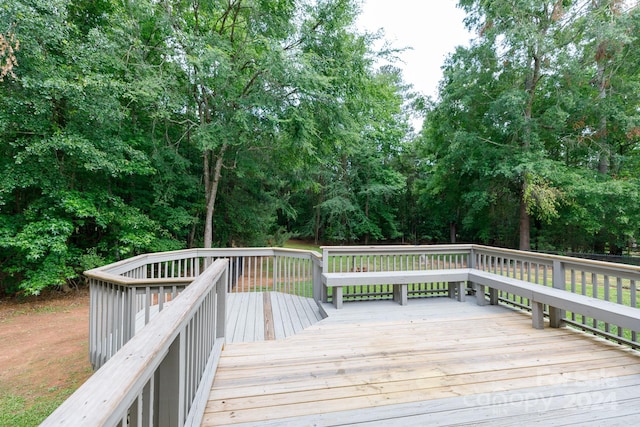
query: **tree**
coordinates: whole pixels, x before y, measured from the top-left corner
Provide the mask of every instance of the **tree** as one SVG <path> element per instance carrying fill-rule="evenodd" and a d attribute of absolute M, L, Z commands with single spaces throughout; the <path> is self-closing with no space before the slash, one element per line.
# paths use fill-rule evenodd
<path fill-rule="evenodd" d="M 120 49 L 109 18 L 97 27 L 80 29 L 75 19 L 85 20 L 87 15 L 75 16 L 67 13 L 71 6 L 79 4 L 64 0 L 41 2 L 26 2 L 11 0 L 0 9 L 0 27 L 15 22 L 15 36 L 21 48 L 16 57 L 20 67 L 14 70 L 15 78 L 4 82 L 0 99 L 0 143 L 2 175 L 0 179 L 0 254 L 4 289 L 38 294 L 46 286 L 64 286 L 78 277 L 78 272 L 102 262 L 148 250 L 180 247 L 160 224 L 149 217 L 148 206 L 137 205 L 131 196 L 134 186 L 156 173 L 143 142 L 145 134 L 134 124 L 127 108 L 133 94 L 126 78 L 126 50 Z M 97 17 L 111 13 L 111 3 L 98 3 L 91 13 Z"/>
<path fill-rule="evenodd" d="M 541 80 L 557 52 L 563 33 L 561 22 L 564 9 L 570 6 L 570 1 L 551 1 L 531 0 L 482 2 L 473 0 L 461 0 L 459 4 L 469 14 L 466 21 L 469 28 L 477 30 L 498 55 L 498 59 L 502 62 L 502 70 L 496 68 L 495 73 L 508 75 L 513 85 L 513 89 L 502 93 L 503 107 L 516 108 L 520 114 L 501 124 L 511 139 L 510 144 L 517 144 L 520 164 L 516 165 L 520 189 L 519 226 L 519 249 L 530 249 L 530 238 L 531 216 L 534 211 L 554 207 L 554 191 L 548 186 L 548 180 L 532 166 L 545 158 L 541 152 L 544 142 L 539 139 L 538 120 L 541 114 L 533 109 Z M 551 198 L 544 206 L 537 202 Z M 502 108 L 501 113 L 507 114 L 508 110 Z"/>
<path fill-rule="evenodd" d="M 187 125 L 192 131 L 192 139 L 202 153 L 202 168 L 206 209 L 204 224 L 204 247 L 211 247 L 213 239 L 213 221 L 219 186 L 225 170 L 232 170 L 237 167 L 237 159 L 253 150 L 267 151 L 278 148 L 271 146 L 277 138 L 279 123 L 287 103 L 294 102 L 296 92 L 297 48 L 303 29 L 295 26 L 298 2 L 286 0 L 268 2 L 245 0 L 228 1 L 167 3 L 167 11 L 173 25 L 174 58 L 185 67 L 191 86 L 188 90 L 192 97 L 188 109 L 193 121 Z"/>
<path fill-rule="evenodd" d="M 389 66 L 375 71 L 374 64 L 375 52 L 371 51 L 372 37 L 366 34 L 358 36 L 349 30 L 354 16 L 351 11 L 342 12 L 341 16 L 334 10 L 330 10 L 341 23 L 313 38 L 306 38 L 300 46 L 317 74 L 315 81 L 322 83 L 303 92 L 292 123 L 291 132 L 297 138 L 307 140 L 313 148 L 306 171 L 305 194 L 298 195 L 293 202 L 303 223 L 294 225 L 296 232 L 319 241 L 347 242 L 395 239 L 401 235 L 396 218 L 397 209 L 396 198 L 406 188 L 405 178 L 395 169 L 394 161 L 402 150 L 409 127 L 405 104 L 410 95 L 397 69 Z"/>

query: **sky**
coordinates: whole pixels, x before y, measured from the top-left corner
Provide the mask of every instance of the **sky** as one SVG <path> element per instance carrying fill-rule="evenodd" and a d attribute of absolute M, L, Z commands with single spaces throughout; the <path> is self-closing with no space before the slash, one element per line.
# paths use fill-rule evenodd
<path fill-rule="evenodd" d="M 391 42 L 393 47 L 413 47 L 401 55 L 402 62 L 394 64 L 403 70 L 404 81 L 413 85 L 415 89 L 435 99 L 437 95 L 437 86 L 442 77 L 441 67 L 448 54 L 454 52 L 456 46 L 463 45 L 468 46 L 472 35 L 465 29 L 463 24 L 464 12 L 456 7 L 457 0 L 363 0 L 362 13 L 357 23 L 359 28 L 373 32 L 383 28 L 385 40 Z"/>

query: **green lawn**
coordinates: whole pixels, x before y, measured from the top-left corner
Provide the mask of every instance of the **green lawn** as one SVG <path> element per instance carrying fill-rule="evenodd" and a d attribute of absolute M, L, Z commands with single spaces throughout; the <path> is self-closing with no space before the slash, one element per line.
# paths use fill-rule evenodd
<path fill-rule="evenodd" d="M 317 245 L 307 242 L 295 240 L 290 240 L 285 243 L 284 248 L 294 249 L 307 250 L 314 251 L 320 253 L 322 252 L 319 245 Z"/>

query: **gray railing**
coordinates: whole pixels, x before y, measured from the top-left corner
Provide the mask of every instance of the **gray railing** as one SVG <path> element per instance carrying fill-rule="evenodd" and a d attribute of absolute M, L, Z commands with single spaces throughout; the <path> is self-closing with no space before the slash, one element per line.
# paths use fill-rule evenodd
<path fill-rule="evenodd" d="M 393 245 L 389 246 L 361 246 L 323 247 L 323 273 L 366 272 L 404 271 L 468 268 L 472 245 L 434 245 L 408 246 Z M 343 291 L 343 301 L 378 299 L 393 299 L 393 284 L 385 285 L 361 285 L 345 287 Z M 408 285 L 408 297 L 413 298 L 448 295 L 449 289 L 448 285 L 445 281 L 433 283 L 416 283 Z M 330 300 L 333 291 L 329 288 L 327 296 Z"/>
<path fill-rule="evenodd" d="M 423 246 L 379 246 L 323 247 L 323 272 L 403 271 L 472 268 L 584 295 L 630 307 L 640 308 L 640 267 L 597 261 L 476 245 L 427 245 Z M 589 313 L 557 313 L 567 324 L 634 347 L 640 347 L 638 336 L 640 325 L 633 331 L 589 317 Z M 343 300 L 393 299 L 393 286 L 389 285 L 367 285 L 344 287 Z M 447 295 L 448 287 L 445 282 L 432 284 L 413 284 L 408 287 L 408 298 Z M 531 303 L 528 299 L 507 292 L 491 290 L 489 296 L 491 301 L 531 311 Z M 330 301 L 332 289 L 328 289 L 327 296 Z M 475 292 L 475 288 L 470 284 L 469 292 Z"/>
<path fill-rule="evenodd" d="M 314 279 L 319 281 L 321 266 L 320 256 L 316 252 L 276 248 L 234 248 L 230 249 L 192 249 L 142 255 L 85 272 L 90 285 L 90 335 L 89 350 L 91 363 L 96 370 L 108 360 L 145 325 L 205 270 L 207 266 L 219 259 L 226 259 L 230 262 L 227 274 L 227 292 L 241 292 L 274 291 L 309 297 L 313 297 Z"/>
<path fill-rule="evenodd" d="M 596 298 L 624 306 L 639 308 L 640 267 L 473 245 L 430 245 L 424 246 L 324 247 L 322 257 L 316 252 L 273 248 L 239 249 L 198 249 L 143 255 L 86 272 L 91 287 L 90 318 L 90 359 L 95 368 L 101 367 L 82 387 L 47 419 L 43 425 L 197 425 L 208 390 L 211 385 L 224 340 L 226 293 L 232 292 L 276 291 L 321 299 L 325 294 L 322 288 L 322 274 L 337 272 L 395 272 L 421 270 L 475 269 Z M 589 317 L 588 309 L 583 313 L 552 313 L 573 326 L 639 349 L 638 334 L 640 327 L 627 329 Z M 393 288 L 389 285 L 364 286 L 344 292 L 345 299 L 371 299 L 392 298 Z M 409 288 L 409 297 L 448 295 L 448 286 L 445 282 L 433 284 L 412 284 Z M 490 300 L 531 311 L 531 302 L 519 296 L 492 289 L 488 292 Z M 469 283 L 466 292 L 476 292 L 477 287 Z"/>
<path fill-rule="evenodd" d="M 199 426 L 224 342 L 226 293 L 228 273 L 228 260 L 218 260 L 206 270 L 146 327 L 139 331 L 69 398 L 46 419 L 42 426 L 68 425 L 73 426 Z"/>
<path fill-rule="evenodd" d="M 478 246 L 474 246 L 474 268 L 543 285 L 565 290 L 572 293 L 584 295 L 630 307 L 640 308 L 640 290 L 638 286 L 640 279 L 640 267 L 636 266 L 576 258 Z M 573 326 L 634 347 L 640 347 L 638 339 L 640 323 L 635 331 L 599 321 L 585 313 L 561 313 L 564 322 Z M 529 301 L 518 296 L 500 291 L 497 296 L 502 303 L 530 310 L 531 306 Z"/>

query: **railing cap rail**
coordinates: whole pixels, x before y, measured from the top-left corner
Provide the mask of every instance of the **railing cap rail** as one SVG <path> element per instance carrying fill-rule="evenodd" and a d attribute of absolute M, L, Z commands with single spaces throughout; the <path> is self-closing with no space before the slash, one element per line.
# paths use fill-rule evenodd
<path fill-rule="evenodd" d="M 281 253 L 290 254 L 297 254 L 303 256 L 321 257 L 321 254 L 315 251 L 289 248 L 267 247 L 255 247 L 251 248 L 195 248 L 155 253 L 149 253 L 143 254 L 85 271 L 84 274 L 90 277 L 96 277 L 105 274 L 111 274 L 108 279 L 111 280 L 115 277 L 120 277 L 119 273 L 149 264 L 155 262 L 169 261 L 192 258 L 201 258 L 211 256 L 224 256 L 230 253 L 236 253 L 241 256 L 274 256 Z M 126 279 L 123 283 L 133 283 Z"/>
<path fill-rule="evenodd" d="M 361 251 L 369 253 L 376 252 L 403 252 L 436 251 L 451 251 L 455 252 L 468 251 L 472 249 L 474 245 L 470 244 L 444 244 L 442 245 L 383 245 L 353 246 L 320 246 L 323 251 L 338 253 L 343 252 L 354 252 Z"/>
<path fill-rule="evenodd" d="M 640 274 L 640 266 L 605 261 L 593 260 L 575 257 L 525 251 L 513 249 L 501 248 L 479 245 L 472 245 L 476 251 L 482 251 L 503 253 L 525 258 L 530 258 L 543 259 L 551 261 L 558 261 L 562 263 L 566 266 L 586 266 L 597 267 L 600 271 L 616 272 L 623 271 L 634 274 Z"/>
<path fill-rule="evenodd" d="M 42 426 L 66 425 L 116 425 L 120 416 L 133 401 L 161 362 L 175 338 L 190 319 L 199 302 L 204 298 L 209 287 L 214 285 L 218 277 L 224 273 L 228 260 L 219 259 L 177 297 L 170 306 L 158 313 L 154 320 L 141 330 L 97 371 L 73 394 L 45 420 Z M 114 389 L 113 384 L 118 384 L 118 388 Z"/>

